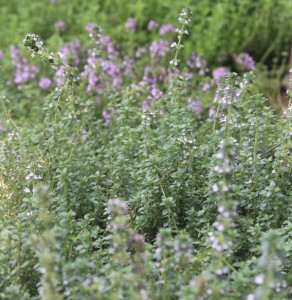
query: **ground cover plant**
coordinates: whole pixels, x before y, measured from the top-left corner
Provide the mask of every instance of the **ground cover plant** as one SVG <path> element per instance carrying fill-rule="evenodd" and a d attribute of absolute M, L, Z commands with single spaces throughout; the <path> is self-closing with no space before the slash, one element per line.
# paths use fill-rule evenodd
<path fill-rule="evenodd" d="M 0 210 L 0 299 L 7 299 L 264 299 L 290 299 L 292 294 L 291 262 L 292 170 L 291 152 L 292 126 L 291 92 L 288 91 L 289 105 L 281 116 L 271 107 L 256 83 L 256 61 L 245 52 L 236 54 L 235 73 L 232 68 L 221 66 L 213 67 L 198 51 L 187 49 L 193 16 L 189 8 L 181 10 L 176 28 L 168 23 L 163 26 L 154 21 L 147 23 L 149 31 L 162 30 L 164 37 L 139 44 L 133 33 L 140 24 L 128 18 L 125 25 L 129 39 L 128 53 L 101 28 L 91 23 L 87 24 L 88 40 L 85 46 L 77 40 L 69 40 L 56 52 L 40 35 L 28 34 L 24 37 L 23 44 L 28 56 L 17 46 L 10 47 L 11 64 L 2 75 L 1 95 Z M 60 22 L 57 27 L 61 32 L 64 25 Z M 48 70 L 40 72 L 39 65 Z"/>

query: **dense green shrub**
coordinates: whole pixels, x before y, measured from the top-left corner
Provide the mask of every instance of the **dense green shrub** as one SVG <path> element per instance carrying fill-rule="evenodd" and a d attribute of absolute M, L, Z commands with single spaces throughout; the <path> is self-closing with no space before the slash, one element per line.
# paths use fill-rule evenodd
<path fill-rule="evenodd" d="M 60 54 L 49 52 L 37 36 L 29 35 L 23 40 L 30 53 L 40 57 L 53 68 L 63 67 L 63 83 L 55 90 L 47 94 L 39 105 L 32 103 L 35 119 L 19 124 L 11 114 L 12 104 L 2 94 L 1 101 L 5 130 L 2 134 L 0 158 L 1 178 L 0 219 L 0 299 L 258 299 L 291 299 L 291 198 L 291 152 L 292 112 L 290 104 L 284 116 L 278 118 L 254 85 L 254 73 L 247 73 L 240 77 L 235 73 L 230 73 L 216 82 L 216 92 L 213 107 L 205 106 L 199 115 L 187 102 L 190 86 L 182 70 L 179 54 L 189 18 L 189 10 L 182 10 L 178 38 L 171 46 L 175 50 L 167 79 L 168 87 L 160 98 L 140 110 L 147 94 L 147 86 L 123 85 L 121 89 L 111 91 L 112 85 L 101 103 L 96 103 L 86 94 L 87 78 L 80 79 L 76 68 L 64 63 Z M 199 92 L 201 82 L 191 87 Z"/>

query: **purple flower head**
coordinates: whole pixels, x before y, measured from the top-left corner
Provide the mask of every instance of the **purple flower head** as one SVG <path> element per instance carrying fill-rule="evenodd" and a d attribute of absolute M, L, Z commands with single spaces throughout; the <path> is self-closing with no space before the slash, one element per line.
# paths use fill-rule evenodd
<path fill-rule="evenodd" d="M 188 98 L 187 103 L 188 103 L 188 107 L 192 109 L 192 112 L 196 114 L 198 116 L 200 115 L 201 109 L 201 105 L 200 103 L 195 101 L 191 98 Z"/>
<path fill-rule="evenodd" d="M 125 28 L 131 30 L 135 30 L 136 28 L 136 24 L 134 19 L 132 18 L 128 18 L 125 24 Z"/>
<path fill-rule="evenodd" d="M 18 48 L 14 45 L 10 45 L 10 53 L 11 61 L 12 65 L 16 66 L 16 65 L 19 61 L 20 60 L 19 57 L 19 52 Z"/>
<path fill-rule="evenodd" d="M 95 24 L 91 22 L 88 22 L 85 27 L 86 31 L 90 33 L 91 31 L 92 33 L 94 26 L 95 28 Z"/>
<path fill-rule="evenodd" d="M 190 72 L 184 72 L 183 74 L 186 80 L 191 80 L 193 78 L 193 74 Z"/>
<path fill-rule="evenodd" d="M 237 63 L 244 66 L 247 71 L 251 71 L 255 69 L 255 62 L 251 56 L 247 53 L 241 53 L 238 58 L 237 61 Z"/>
<path fill-rule="evenodd" d="M 106 123 L 110 122 L 110 116 L 107 111 L 103 110 L 102 112 L 102 116 L 104 120 Z"/>
<path fill-rule="evenodd" d="M 198 69 L 198 74 L 201 76 L 203 76 L 210 71 L 209 70 L 207 67 L 207 63 L 206 60 L 202 59 L 193 52 L 192 52 L 190 57 L 187 61 L 187 66 L 191 69 Z"/>
<path fill-rule="evenodd" d="M 152 31 L 158 28 L 159 27 L 158 23 L 154 22 L 156 21 L 150 20 L 147 27 L 148 31 Z"/>
<path fill-rule="evenodd" d="M 11 63 L 15 68 L 15 70 L 13 76 L 13 81 L 18 85 L 17 89 L 21 89 L 21 84 L 30 80 L 31 79 L 35 78 L 36 74 L 40 71 L 39 70 L 35 65 L 30 66 L 26 58 L 22 58 L 20 55 L 19 49 L 14 45 L 10 45 L 10 49 Z"/>
<path fill-rule="evenodd" d="M 42 90 L 46 90 L 51 86 L 52 82 L 49 78 L 41 78 L 39 82 L 39 86 Z"/>
<path fill-rule="evenodd" d="M 204 92 L 210 89 L 214 84 L 214 80 L 212 80 L 209 82 L 204 83 L 202 87 L 202 91 Z"/>
<path fill-rule="evenodd" d="M 83 142 L 86 142 L 87 140 L 87 135 L 86 137 L 87 131 L 86 130 L 82 130 L 82 137 L 81 137 Z"/>
<path fill-rule="evenodd" d="M 143 55 L 141 54 L 144 54 L 146 53 L 146 49 L 142 47 L 143 48 L 138 48 L 136 51 L 135 57 L 138 58 L 139 58 Z"/>
<path fill-rule="evenodd" d="M 93 91 L 96 87 L 96 84 L 99 80 L 100 79 L 96 76 L 94 71 L 90 71 L 92 72 L 89 72 L 88 77 L 88 81 L 87 92 Z"/>
<path fill-rule="evenodd" d="M 59 53 L 61 54 L 63 63 L 67 63 L 72 64 L 76 66 L 79 65 L 80 61 L 79 55 L 80 41 L 76 40 L 78 41 L 73 41 L 66 43 L 63 47 L 59 49 Z"/>
<path fill-rule="evenodd" d="M 51 0 L 52 5 L 53 4 L 56 4 L 57 2 L 57 0 Z"/>
<path fill-rule="evenodd" d="M 141 106 L 141 109 L 143 113 L 146 109 L 150 108 L 150 107 L 147 102 L 148 101 L 144 101 Z"/>
<path fill-rule="evenodd" d="M 229 73 L 222 67 L 220 67 L 216 69 L 213 72 L 213 77 L 216 82 L 219 82 L 221 77 L 224 77 L 228 75 Z"/>
<path fill-rule="evenodd" d="M 158 91 L 155 85 L 151 87 L 149 87 L 149 94 L 147 98 L 147 99 L 152 100 L 158 100 L 163 96 L 163 92 L 159 90 Z"/>
<path fill-rule="evenodd" d="M 4 59 L 3 58 L 3 52 L 4 51 L 0 50 L 0 60 Z"/>
<path fill-rule="evenodd" d="M 169 24 L 164 24 L 160 27 L 159 31 L 160 35 L 163 35 L 169 32 L 173 33 L 174 31 L 175 33 L 175 29 L 172 24 L 168 23 Z"/>
<path fill-rule="evenodd" d="M 118 58 L 119 54 L 119 53 L 115 48 L 112 42 L 110 37 L 108 36 L 102 35 L 101 34 L 100 39 L 101 50 L 105 49 L 107 51 L 107 55 L 109 60 L 116 60 Z"/>
<path fill-rule="evenodd" d="M 151 59 L 152 58 L 164 57 L 169 50 L 169 42 L 164 40 L 161 40 L 157 41 L 153 41 L 149 47 Z"/>
<path fill-rule="evenodd" d="M 55 27 L 61 31 L 62 32 L 66 31 L 65 30 L 65 23 L 61 20 L 59 20 L 55 23 Z"/>
<path fill-rule="evenodd" d="M 144 69 L 144 72 L 142 80 L 143 82 L 147 83 L 147 86 L 148 84 L 149 88 L 151 88 L 156 85 L 157 77 L 155 74 L 152 74 L 151 68 L 150 66 L 146 66 Z"/>
<path fill-rule="evenodd" d="M 60 66 L 56 71 L 55 74 L 54 79 L 57 85 L 57 86 L 61 86 L 64 82 L 64 66 Z"/>
<path fill-rule="evenodd" d="M 210 106 L 209 111 L 209 115 L 208 115 L 210 119 L 213 119 L 215 114 L 215 107 L 214 106 Z"/>
<path fill-rule="evenodd" d="M 122 63 L 122 66 L 124 70 L 124 74 L 128 77 L 130 77 L 132 75 L 131 68 L 134 63 L 134 59 L 131 58 L 130 60 L 128 57 L 124 57 L 124 59 Z"/>

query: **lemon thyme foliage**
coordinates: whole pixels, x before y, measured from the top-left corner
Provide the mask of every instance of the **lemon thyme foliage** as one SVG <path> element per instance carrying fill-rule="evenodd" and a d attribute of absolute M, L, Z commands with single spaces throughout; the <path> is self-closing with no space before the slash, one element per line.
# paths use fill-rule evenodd
<path fill-rule="evenodd" d="M 147 300 L 238 299 L 290 299 L 292 294 L 291 263 L 291 183 L 291 108 L 281 118 L 267 103 L 266 99 L 258 90 L 253 72 L 240 75 L 221 68 L 210 71 L 207 62 L 195 54 L 188 59 L 185 68 L 181 62 L 170 69 L 166 51 L 171 43 L 167 35 L 174 31 L 171 25 L 160 28 L 165 40 L 150 44 L 149 49 L 130 50 L 138 57 L 126 57 L 114 41 L 92 24 L 87 27 L 92 39 L 90 49 L 81 49 L 76 42 L 70 49 L 73 57 L 67 56 L 63 46 L 63 55 L 49 52 L 37 35 L 28 35 L 23 42 L 30 53 L 41 58 L 64 76 L 64 80 L 52 82 L 52 86 L 34 92 L 28 81 L 23 82 L 16 95 L 29 92 L 32 115 L 40 117 L 30 120 L 19 118 L 12 97 L 1 97 L 0 132 L 0 299 L 100 299 L 104 300 L 127 299 Z M 176 61 L 192 14 L 185 8 L 180 15 L 177 42 L 173 45 Z M 126 29 L 138 34 L 140 23 L 129 18 Z M 151 32 L 157 29 L 157 23 L 151 23 Z M 79 61 L 76 55 L 79 50 L 82 54 Z M 212 119 L 208 116 L 211 104 Z M 76 65 L 81 71 L 80 81 Z M 3 87 L 3 95 L 10 89 Z"/>

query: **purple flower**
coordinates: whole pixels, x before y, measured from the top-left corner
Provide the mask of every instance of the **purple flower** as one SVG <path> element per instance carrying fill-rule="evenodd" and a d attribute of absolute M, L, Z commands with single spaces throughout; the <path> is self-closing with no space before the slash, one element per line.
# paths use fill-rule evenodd
<path fill-rule="evenodd" d="M 147 99 L 152 100 L 158 100 L 163 96 L 163 92 L 158 90 L 157 90 L 156 86 L 152 86 L 154 87 L 150 87 L 149 90 L 149 94 L 147 98 Z"/>
<path fill-rule="evenodd" d="M 130 77 L 132 75 L 131 70 L 131 68 L 134 63 L 134 59 L 126 57 L 124 57 L 122 64 L 122 66 L 124 70 L 124 74 L 128 77 Z"/>
<path fill-rule="evenodd" d="M 147 27 L 148 31 L 152 31 L 158 28 L 159 24 L 152 20 L 150 20 Z"/>
<path fill-rule="evenodd" d="M 204 92 L 208 90 L 213 86 L 214 82 L 214 80 L 212 80 L 208 83 L 209 82 L 204 83 L 202 87 L 202 91 Z"/>
<path fill-rule="evenodd" d="M 0 50 L 0 60 L 4 59 L 3 58 L 3 52 L 4 51 Z"/>
<path fill-rule="evenodd" d="M 42 90 L 46 90 L 51 86 L 52 82 L 49 78 L 41 78 L 39 82 L 39 86 Z"/>
<path fill-rule="evenodd" d="M 64 66 L 60 66 L 56 71 L 55 74 L 54 79 L 57 85 L 57 86 L 61 86 L 64 82 Z"/>
<path fill-rule="evenodd" d="M 147 102 L 148 101 L 144 101 L 141 106 L 141 109 L 143 113 L 147 108 L 151 108 L 150 107 Z"/>
<path fill-rule="evenodd" d="M 186 79 L 188 80 L 192 79 L 193 76 L 191 72 L 184 72 L 183 74 Z"/>
<path fill-rule="evenodd" d="M 10 45 L 10 49 L 11 63 L 15 68 L 15 71 L 13 75 L 13 81 L 19 86 L 17 87 L 20 91 L 21 87 L 21 84 L 30 80 L 31 79 L 35 78 L 36 74 L 40 71 L 39 70 L 35 65 L 29 66 L 28 62 L 26 58 L 22 58 L 20 55 L 19 49 L 14 45 Z"/>
<path fill-rule="evenodd" d="M 103 118 L 106 123 L 110 122 L 110 115 L 104 110 L 103 109 L 102 114 Z"/>
<path fill-rule="evenodd" d="M 204 76 L 205 74 L 209 72 L 209 70 L 207 67 L 207 61 L 202 59 L 193 52 L 192 52 L 190 57 L 187 61 L 187 66 L 191 69 L 199 69 L 198 73 L 200 76 Z"/>
<path fill-rule="evenodd" d="M 216 69 L 213 72 L 213 77 L 216 82 L 219 82 L 221 77 L 224 77 L 228 75 L 229 73 L 222 67 L 220 67 Z"/>
<path fill-rule="evenodd" d="M 201 109 L 201 105 L 200 103 L 195 101 L 191 98 L 188 98 L 187 103 L 188 101 L 188 107 L 192 109 L 192 112 L 196 114 L 198 116 L 200 115 Z"/>
<path fill-rule="evenodd" d="M 82 132 L 82 137 L 81 137 L 83 142 L 86 142 L 87 140 L 87 135 L 86 137 L 87 132 L 88 131 L 84 130 Z"/>
<path fill-rule="evenodd" d="M 15 45 L 10 45 L 10 54 L 12 66 L 13 65 L 15 66 L 19 60 L 19 51 Z"/>
<path fill-rule="evenodd" d="M 168 23 L 169 24 L 164 24 L 160 27 L 159 31 L 160 35 L 163 35 L 169 32 L 173 32 L 171 33 L 175 32 L 175 29 L 172 24 Z"/>
<path fill-rule="evenodd" d="M 214 106 L 210 106 L 209 111 L 209 115 L 208 115 L 210 119 L 213 119 L 215 114 L 215 107 Z"/>
<path fill-rule="evenodd" d="M 56 4 L 57 2 L 57 0 L 51 0 L 52 5 L 53 4 Z"/>
<path fill-rule="evenodd" d="M 108 55 L 108 59 L 112 60 L 116 60 L 118 58 L 119 54 L 119 53 L 114 47 L 110 37 L 108 36 L 101 35 L 99 40 L 101 47 L 101 49 L 106 49 Z"/>
<path fill-rule="evenodd" d="M 76 66 L 79 65 L 80 61 L 79 55 L 80 41 L 76 40 L 78 41 L 73 41 L 66 43 L 63 47 L 59 49 L 59 53 L 63 54 L 62 55 L 62 60 L 65 64 L 66 63 L 72 64 Z"/>
<path fill-rule="evenodd" d="M 136 24 L 134 19 L 132 18 L 128 18 L 125 24 L 125 28 L 131 30 L 135 30 L 136 28 Z"/>
<path fill-rule="evenodd" d="M 152 58 L 164 57 L 169 50 L 169 42 L 164 40 L 161 40 L 157 41 L 153 41 L 149 47 L 151 59 Z"/>
<path fill-rule="evenodd" d="M 61 31 L 62 32 L 66 31 L 65 30 L 65 23 L 61 20 L 59 20 L 55 23 L 55 27 Z"/>
<path fill-rule="evenodd" d="M 91 22 L 88 22 L 85 27 L 86 31 L 90 33 L 91 31 L 92 33 L 94 26 L 95 28 L 95 24 Z"/>
<path fill-rule="evenodd" d="M 87 92 L 89 92 L 93 90 L 94 90 L 95 87 L 97 82 L 99 81 L 99 78 L 96 76 L 94 71 L 90 71 L 92 72 L 89 72 L 88 77 L 88 81 Z"/>
<path fill-rule="evenodd" d="M 255 69 L 255 62 L 251 56 L 247 53 L 241 53 L 238 58 L 237 61 L 237 63 L 244 66 L 246 70 L 251 71 Z"/>
<path fill-rule="evenodd" d="M 138 58 L 139 58 L 143 55 L 141 54 L 144 54 L 146 53 L 146 49 L 142 47 L 143 48 L 138 48 L 136 51 L 135 57 Z"/>

